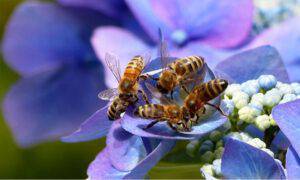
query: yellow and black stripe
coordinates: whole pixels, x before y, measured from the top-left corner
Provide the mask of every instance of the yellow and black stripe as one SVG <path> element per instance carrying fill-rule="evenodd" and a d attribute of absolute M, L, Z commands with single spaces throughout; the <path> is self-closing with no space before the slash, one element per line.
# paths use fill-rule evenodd
<path fill-rule="evenodd" d="M 169 68 L 173 70 L 178 73 L 178 75 L 184 76 L 188 76 L 192 73 L 196 73 L 204 67 L 205 62 L 203 57 L 197 56 L 190 56 L 182 58 L 181 58 L 175 61 L 169 65 Z M 180 70 L 178 69 L 179 67 L 180 69 Z M 182 69 L 183 68 L 185 69 Z"/>
<path fill-rule="evenodd" d="M 159 119 L 163 117 L 164 115 L 165 109 L 163 105 L 155 104 L 147 104 L 143 106 L 139 106 L 136 112 L 134 113 L 137 115 L 144 118 Z"/>
<path fill-rule="evenodd" d="M 116 97 L 112 102 L 108 109 L 107 113 L 109 120 L 114 120 L 119 119 L 121 114 L 126 111 L 127 106 L 125 104 L 127 103 L 123 103 L 123 101 L 118 97 Z"/>
<path fill-rule="evenodd" d="M 228 82 L 226 80 L 220 79 L 215 79 L 201 85 L 200 86 L 197 90 L 197 93 L 201 96 L 201 100 L 206 101 L 206 102 L 211 100 L 215 98 L 221 94 L 227 87 L 228 86 Z"/>
<path fill-rule="evenodd" d="M 144 62 L 143 58 L 140 56 L 136 56 L 132 58 L 129 62 L 126 68 L 125 69 L 123 77 L 126 77 L 134 81 L 136 81 L 144 68 L 145 65 Z"/>

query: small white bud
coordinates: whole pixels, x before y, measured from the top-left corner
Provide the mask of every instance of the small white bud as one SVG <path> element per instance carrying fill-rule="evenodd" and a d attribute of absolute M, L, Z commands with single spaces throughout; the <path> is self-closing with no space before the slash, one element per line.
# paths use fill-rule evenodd
<path fill-rule="evenodd" d="M 272 75 L 262 75 L 258 78 L 258 82 L 261 88 L 265 90 L 269 90 L 275 87 L 276 87 L 277 82 L 276 78 Z"/>
<path fill-rule="evenodd" d="M 284 98 L 280 101 L 280 104 L 283 103 L 289 102 L 297 99 L 297 96 L 294 94 L 286 94 L 282 97 Z"/>
<path fill-rule="evenodd" d="M 255 139 L 251 139 L 251 140 L 247 142 L 248 144 L 260 149 L 265 148 L 266 148 L 266 144 L 261 140 L 258 138 L 253 138 Z"/>
<path fill-rule="evenodd" d="M 259 92 L 260 88 L 260 87 L 257 80 L 250 80 L 248 81 L 247 81 L 241 84 L 241 90 L 246 93 L 250 96 L 251 96 Z"/>
<path fill-rule="evenodd" d="M 234 103 L 236 108 L 239 109 L 240 109 L 248 104 L 249 100 L 249 95 L 243 92 L 238 92 L 234 94 L 233 93 L 233 97 L 232 99 Z"/>
<path fill-rule="evenodd" d="M 264 148 L 262 148 L 260 149 L 267 153 L 274 158 L 274 154 L 270 149 Z"/>
<path fill-rule="evenodd" d="M 256 93 L 258 94 L 254 94 L 252 97 L 250 102 L 253 103 L 251 102 L 256 103 L 263 104 L 264 98 L 264 94 L 260 93 Z"/>
<path fill-rule="evenodd" d="M 294 91 L 296 95 L 300 95 L 300 84 L 298 83 L 292 83 L 291 85 L 294 90 Z"/>
<path fill-rule="evenodd" d="M 256 127 L 262 131 L 264 131 L 271 126 L 270 119 L 271 118 L 267 115 L 260 115 L 262 116 L 257 116 L 259 117 L 255 118 L 255 123 Z"/>
<path fill-rule="evenodd" d="M 294 94 L 295 92 L 291 85 L 287 84 L 283 84 L 279 89 L 283 94 Z"/>
<path fill-rule="evenodd" d="M 239 119 L 242 121 L 249 123 L 253 122 L 255 117 L 256 117 L 257 113 L 255 109 L 248 106 L 246 106 L 242 108 L 238 111 Z"/>
<path fill-rule="evenodd" d="M 251 141 L 249 140 L 253 139 L 250 135 L 244 132 L 240 132 L 241 138 L 242 136 L 242 141 L 244 142 Z"/>
<path fill-rule="evenodd" d="M 229 99 L 225 99 L 224 98 L 223 103 L 225 103 L 225 107 L 227 108 L 229 114 L 231 114 L 233 112 L 234 108 L 234 104 L 233 100 Z"/>
<path fill-rule="evenodd" d="M 229 85 L 226 89 L 224 93 L 227 97 L 232 98 L 233 94 L 236 92 L 237 92 L 241 91 L 241 87 L 240 84 L 233 84 Z"/>
<path fill-rule="evenodd" d="M 272 90 L 266 93 L 264 97 L 264 101 L 263 104 L 268 107 L 273 107 L 279 103 L 281 99 L 281 93 L 278 91 L 274 89 L 272 89 Z"/>
<path fill-rule="evenodd" d="M 221 159 L 217 159 L 213 161 L 213 169 L 215 173 L 217 176 L 221 176 L 222 175 L 221 170 Z"/>
<path fill-rule="evenodd" d="M 213 165 L 209 164 L 205 164 L 201 167 L 201 171 L 202 171 L 212 176 L 214 175 Z"/>
<path fill-rule="evenodd" d="M 236 132 L 231 132 L 225 137 L 232 138 L 233 139 L 242 141 L 242 135 L 241 137 L 240 133 Z"/>

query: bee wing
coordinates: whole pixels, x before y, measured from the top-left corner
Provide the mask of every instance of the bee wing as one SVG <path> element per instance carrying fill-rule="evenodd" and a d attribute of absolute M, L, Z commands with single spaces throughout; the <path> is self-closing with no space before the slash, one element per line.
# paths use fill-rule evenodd
<path fill-rule="evenodd" d="M 148 83 L 145 83 L 145 85 L 147 88 L 155 98 L 160 100 L 162 104 L 176 104 L 175 102 L 169 99 L 159 92 L 155 87 Z"/>
<path fill-rule="evenodd" d="M 159 27 L 159 40 L 158 51 L 158 55 L 161 59 L 162 68 L 165 69 L 166 69 L 168 65 L 170 62 L 169 54 L 168 50 L 167 43 L 164 38 L 162 32 L 162 31 Z"/>
<path fill-rule="evenodd" d="M 118 95 L 118 88 L 111 88 L 113 89 L 109 89 L 102 91 L 98 94 L 98 98 L 103 99 L 101 100 L 106 100 L 111 101 L 115 98 L 114 97 Z"/>
<path fill-rule="evenodd" d="M 114 55 L 109 53 L 106 53 L 105 58 L 105 60 L 106 64 L 117 80 L 119 83 L 121 79 L 121 77 L 120 62 L 118 58 Z"/>

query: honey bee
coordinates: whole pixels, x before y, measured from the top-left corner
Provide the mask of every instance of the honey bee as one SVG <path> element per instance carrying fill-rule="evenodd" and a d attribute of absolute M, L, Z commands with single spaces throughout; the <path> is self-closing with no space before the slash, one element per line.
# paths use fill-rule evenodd
<path fill-rule="evenodd" d="M 205 62 L 203 57 L 199 56 L 190 56 L 182 58 L 177 59 L 173 62 L 169 63 L 170 58 L 169 57 L 167 49 L 167 44 L 163 39 L 161 31 L 159 31 L 160 40 L 159 51 L 158 53 L 160 57 L 163 68 L 162 72 L 158 78 L 152 78 L 158 82 L 156 86 L 159 91 L 164 94 L 170 94 L 173 99 L 173 92 L 176 86 L 180 86 L 186 93 L 189 93 L 187 86 L 189 84 L 192 82 L 202 82 L 205 76 L 207 66 Z"/>
<path fill-rule="evenodd" d="M 103 91 L 98 94 L 99 99 L 108 100 L 112 101 L 112 102 L 108 109 L 107 113 L 109 120 L 114 120 L 119 119 L 121 114 L 126 111 L 128 106 L 134 104 L 138 101 L 138 93 L 141 93 L 143 98 L 146 103 L 149 103 L 148 99 L 146 95 L 142 89 L 139 89 L 139 85 L 138 81 L 141 74 L 146 65 L 150 59 L 150 56 L 143 56 L 145 57 L 139 56 L 134 56 L 129 62 L 126 67 L 124 71 L 123 76 L 120 75 L 120 67 L 119 60 L 114 55 L 106 53 L 105 60 L 106 64 L 116 78 L 118 82 L 118 88 L 108 89 Z"/>
<path fill-rule="evenodd" d="M 193 116 L 198 116 L 199 110 L 202 110 L 202 114 L 204 114 L 206 110 L 205 106 L 203 105 L 208 105 L 213 107 L 219 111 L 222 115 L 227 116 L 223 112 L 218 105 L 213 104 L 208 102 L 218 97 L 222 92 L 224 92 L 225 91 L 228 85 L 227 81 L 223 79 L 214 79 L 205 83 L 199 84 L 201 85 L 196 85 L 189 94 L 185 97 L 183 106 L 188 110 L 190 115 Z"/>
<path fill-rule="evenodd" d="M 135 111 L 135 115 L 148 119 L 154 119 L 154 121 L 153 121 L 147 125 L 144 129 L 146 129 L 150 128 L 156 124 L 157 123 L 162 121 L 166 121 L 167 123 L 173 130 L 178 131 L 190 131 L 190 128 L 187 123 L 186 119 L 189 119 L 189 115 L 185 109 L 175 104 L 166 105 L 156 104 L 147 104 L 143 106 L 139 106 L 137 110 Z"/>
<path fill-rule="evenodd" d="M 175 102 L 172 103 L 162 95 L 150 84 L 146 84 L 146 87 L 152 92 L 153 96 L 162 101 L 162 103 L 166 103 L 169 105 L 150 104 L 143 106 L 139 107 L 135 114 L 141 117 L 148 119 L 156 119 L 144 128 L 147 129 L 151 127 L 160 121 L 166 121 L 171 128 L 176 131 L 190 131 L 192 126 L 198 123 L 199 117 L 199 113 L 204 115 L 206 110 L 205 105 L 211 106 L 217 109 L 222 115 L 227 116 L 223 112 L 218 105 L 213 104 L 208 102 L 218 97 L 227 87 L 229 83 L 223 79 L 214 79 L 196 86 L 195 86 L 189 94 L 185 97 L 182 107 L 178 106 Z"/>

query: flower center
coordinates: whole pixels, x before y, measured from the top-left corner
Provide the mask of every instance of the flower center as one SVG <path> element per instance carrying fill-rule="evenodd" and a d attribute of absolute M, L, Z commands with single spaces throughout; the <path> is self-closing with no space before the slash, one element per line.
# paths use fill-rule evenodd
<path fill-rule="evenodd" d="M 188 36 L 186 32 L 183 30 L 177 29 L 179 30 L 175 30 L 171 35 L 171 39 L 177 44 L 180 45 L 184 43 L 187 39 Z"/>

